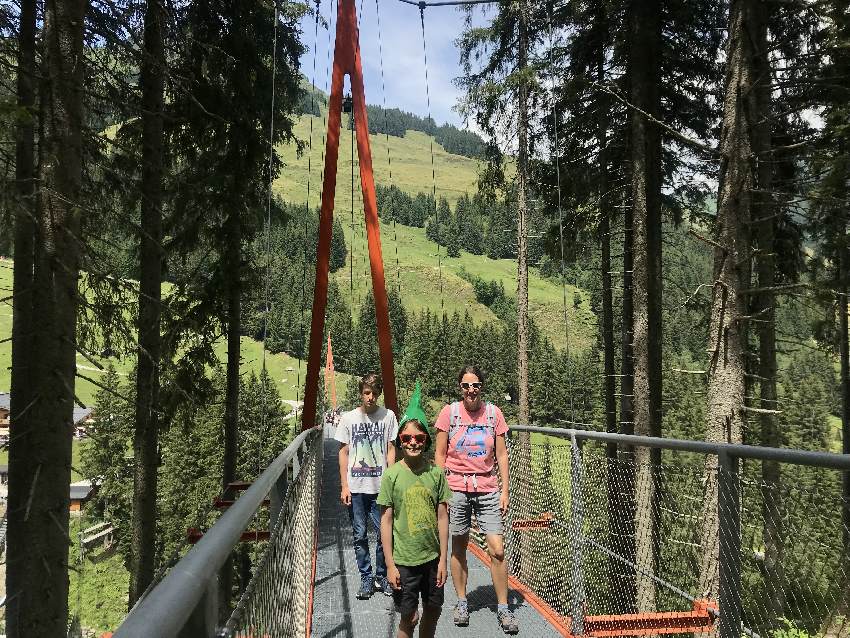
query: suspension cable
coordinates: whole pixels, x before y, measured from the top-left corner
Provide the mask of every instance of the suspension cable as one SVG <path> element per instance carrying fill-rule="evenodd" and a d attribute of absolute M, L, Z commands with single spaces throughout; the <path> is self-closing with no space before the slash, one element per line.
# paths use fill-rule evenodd
<path fill-rule="evenodd" d="M 397 0 L 400 2 L 411 5 L 418 6 L 422 12 L 426 7 L 447 6 L 458 6 L 467 5 L 490 4 L 495 4 L 506 1 L 504 0 L 459 0 L 447 1 L 427 2 L 411 0 Z M 508 0 L 508 2 L 518 2 L 522 0 Z"/>
<path fill-rule="evenodd" d="M 312 72 L 310 110 L 308 117 L 310 124 L 308 147 L 308 174 L 303 233 L 304 239 L 302 246 L 302 268 L 301 299 L 299 305 L 300 324 L 299 329 L 299 340 L 302 350 L 302 354 L 306 352 L 304 320 L 306 302 L 307 270 L 307 248 L 309 231 L 308 226 L 311 215 L 311 195 L 312 173 L 313 138 L 314 127 L 313 118 L 313 113 L 315 105 L 316 77 L 316 69 L 318 42 L 318 29 L 321 0 L 315 0 L 314 40 L 313 53 L 313 67 Z M 296 380 L 295 406 L 292 410 L 296 411 L 300 398 L 301 361 L 299 360 L 297 365 Z"/>
<path fill-rule="evenodd" d="M 263 311 L 262 358 L 261 405 L 261 423 L 256 460 L 257 464 L 257 477 L 261 473 L 262 455 L 262 448 L 266 433 L 267 393 L 268 374 L 267 365 L 267 344 L 270 298 L 271 274 L 271 209 L 274 166 L 274 133 L 276 77 L 277 65 L 277 49 L 279 12 L 278 3 L 274 1 L 273 28 L 273 41 L 269 130 L 268 177 L 265 228 L 265 271 Z"/>
<path fill-rule="evenodd" d="M 439 207 L 437 206 L 436 193 L 435 159 L 434 148 L 434 136 L 430 136 L 430 151 L 432 175 L 432 194 L 435 216 L 437 227 L 437 257 L 440 297 L 441 314 L 445 314 L 444 299 L 444 286 L 442 270 L 442 260 L 440 250 L 440 228 Z M 425 83 L 428 121 L 433 122 L 431 111 L 431 107 L 427 52 L 427 47 L 424 15 L 425 3 L 419 3 L 423 51 Z"/>
<path fill-rule="evenodd" d="M 382 34 L 379 0 L 375 0 L 377 20 L 377 25 L 382 93 L 382 102 L 384 113 L 386 142 L 390 189 L 389 193 L 392 195 L 393 179 L 389 129 L 388 122 L 388 115 L 386 97 L 386 90 L 383 55 Z M 392 222 L 394 247 L 396 268 L 396 287 L 399 298 L 401 294 L 400 266 L 398 250 L 398 243 L 396 221 L 396 211 L 392 210 Z"/>
<path fill-rule="evenodd" d="M 565 345 L 569 399 L 571 419 L 576 420 L 572 387 L 573 380 L 572 375 L 574 368 L 571 361 L 570 334 L 567 307 L 567 292 L 565 258 L 564 223 L 560 170 L 559 152 L 558 115 L 555 100 L 555 86 L 553 53 L 554 47 L 554 34 L 552 8 L 547 2 L 547 15 L 549 31 L 549 48 L 548 55 L 550 79 L 551 79 L 550 102 L 553 121 L 553 154 L 556 172 L 557 207 L 558 211 L 559 223 L 560 271 L 561 278 L 563 305 L 563 317 L 565 336 Z"/>

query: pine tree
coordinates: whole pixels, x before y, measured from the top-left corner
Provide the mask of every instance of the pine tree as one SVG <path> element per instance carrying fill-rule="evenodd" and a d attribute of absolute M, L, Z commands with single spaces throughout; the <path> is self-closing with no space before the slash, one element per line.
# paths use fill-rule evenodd
<path fill-rule="evenodd" d="M 42 188 L 36 213 L 33 268 L 31 286 L 31 325 L 22 328 L 31 335 L 19 341 L 12 367 L 29 366 L 32 403 L 26 407 L 30 418 L 13 422 L 10 447 L 8 551 L 18 558 L 7 565 L 7 634 L 13 637 L 66 635 L 68 606 L 67 540 L 71 454 L 71 433 L 68 427 L 73 413 L 77 335 L 78 286 L 82 205 L 84 105 L 82 101 L 84 20 L 88 3 L 84 0 L 47 0 L 44 11 L 40 106 L 43 112 L 39 180 Z M 15 405 L 19 413 L 25 406 Z"/>
<path fill-rule="evenodd" d="M 145 7 L 144 28 L 144 47 L 141 57 L 140 81 L 142 96 L 142 146 L 141 221 L 139 231 L 140 258 L 139 307 L 137 322 L 138 340 L 137 358 L 134 450 L 135 466 L 133 508 L 133 552 L 137 559 L 132 572 L 129 601 L 131 607 L 152 580 L 154 565 L 152 560 L 155 544 L 156 493 L 159 421 L 158 416 L 161 361 L 161 297 L 163 260 L 162 221 L 164 157 L 163 114 L 164 102 L 165 54 L 164 50 L 165 12 L 161 0 L 148 0 Z"/>
<path fill-rule="evenodd" d="M 88 440 L 81 450 L 81 474 L 97 486 L 89 506 L 89 514 L 115 525 L 115 536 L 119 551 L 125 559 L 125 566 L 130 567 L 130 538 L 133 491 L 133 470 L 134 460 L 130 458 L 132 448 L 134 407 L 124 392 L 128 391 L 132 398 L 132 387 L 121 387 L 119 375 L 111 363 L 101 378 L 103 387 L 97 393 L 94 408 L 95 422 L 88 432 Z"/>
<path fill-rule="evenodd" d="M 745 375 L 744 351 L 746 342 L 744 317 L 747 313 L 745 292 L 750 286 L 750 264 L 749 223 L 752 217 L 752 192 L 757 184 L 752 162 L 754 131 L 751 124 L 758 121 L 757 99 L 759 83 L 768 79 L 758 75 L 758 56 L 766 54 L 763 37 L 764 27 L 761 4 L 753 0 L 734 0 L 729 9 L 729 40 L 727 46 L 727 65 L 723 101 L 723 125 L 720 139 L 721 169 L 715 234 L 713 299 L 710 326 L 708 377 L 708 407 L 706 437 L 709 441 L 741 443 L 744 419 Z M 703 527 L 702 540 L 705 553 L 700 569 L 700 590 L 715 597 L 718 585 L 718 556 L 717 479 L 719 470 L 717 458 L 709 455 L 705 469 L 707 493 L 702 514 Z"/>

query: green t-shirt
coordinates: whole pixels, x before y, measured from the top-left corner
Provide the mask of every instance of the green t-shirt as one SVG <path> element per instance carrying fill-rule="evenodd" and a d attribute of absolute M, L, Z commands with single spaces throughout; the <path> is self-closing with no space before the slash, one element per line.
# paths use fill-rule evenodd
<path fill-rule="evenodd" d="M 395 563 L 406 566 L 420 565 L 439 557 L 439 540 L 437 518 L 437 507 L 439 503 L 448 503 L 452 496 L 442 469 L 430 463 L 417 474 L 400 461 L 386 470 L 382 478 L 377 504 L 393 508 L 393 556 Z"/>

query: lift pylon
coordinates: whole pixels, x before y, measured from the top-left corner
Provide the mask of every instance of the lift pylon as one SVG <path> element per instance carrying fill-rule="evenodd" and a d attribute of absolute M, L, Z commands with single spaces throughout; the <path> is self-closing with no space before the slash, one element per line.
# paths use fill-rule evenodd
<path fill-rule="evenodd" d="M 391 342 L 391 331 L 380 238 L 380 232 L 370 146 L 355 0 L 339 0 L 331 91 L 328 107 L 328 123 L 320 220 L 319 226 L 316 270 L 307 371 L 302 418 L 302 429 L 312 427 L 315 422 L 320 363 L 328 288 L 329 264 L 341 123 L 344 77 L 348 75 L 350 80 L 368 244 L 373 292 L 375 301 L 379 350 L 385 405 L 397 413 L 398 411 Z"/>

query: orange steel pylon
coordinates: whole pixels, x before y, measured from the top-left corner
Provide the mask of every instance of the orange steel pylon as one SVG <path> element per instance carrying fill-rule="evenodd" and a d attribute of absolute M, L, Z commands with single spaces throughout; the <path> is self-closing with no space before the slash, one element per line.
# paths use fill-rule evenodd
<path fill-rule="evenodd" d="M 318 238 L 316 276 L 313 301 L 308 363 L 302 415 L 302 430 L 311 427 L 315 424 L 317 396 L 328 286 L 329 263 L 341 122 L 344 76 L 349 75 L 350 79 L 368 244 L 373 292 L 376 310 L 379 352 L 386 407 L 398 411 L 391 342 L 391 332 L 380 239 L 380 233 L 368 130 L 365 95 L 357 23 L 355 0 L 339 0 L 333 69 L 330 97 L 321 211 Z"/>

